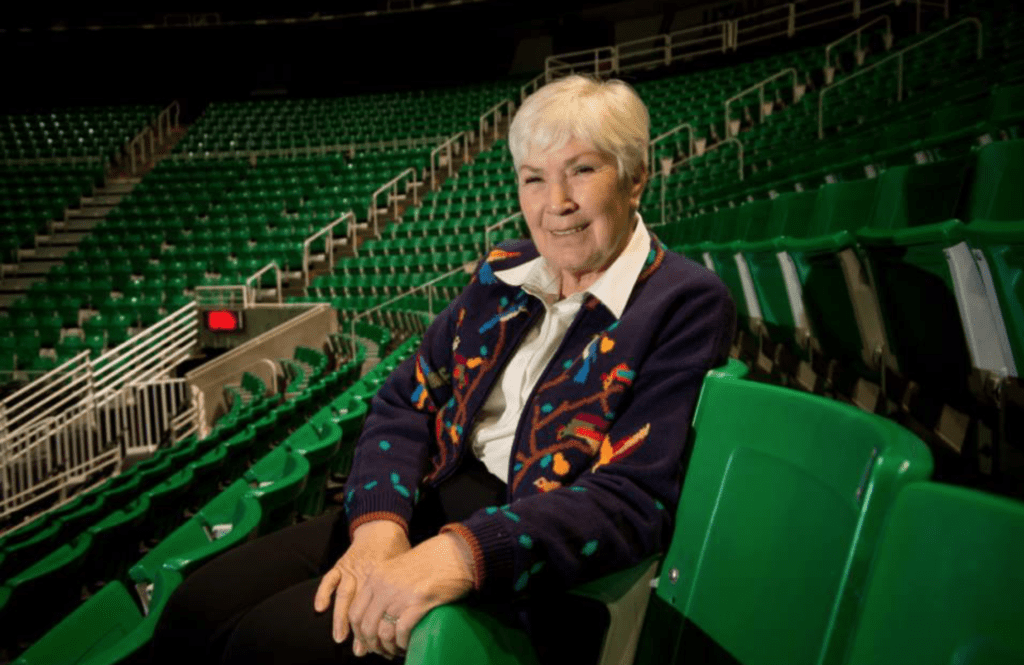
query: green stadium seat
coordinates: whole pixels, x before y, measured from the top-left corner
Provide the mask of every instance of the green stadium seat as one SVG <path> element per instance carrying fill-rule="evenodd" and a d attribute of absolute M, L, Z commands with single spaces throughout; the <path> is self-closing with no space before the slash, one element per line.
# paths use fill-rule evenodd
<path fill-rule="evenodd" d="M 10 647 L 17 647 L 19 643 L 33 641 L 81 602 L 81 596 L 83 587 L 82 568 L 92 544 L 91 536 L 85 534 L 59 547 L 6 581 L 4 585 L 9 591 L 5 601 L 0 598 L 0 622 L 4 627 L 2 640 Z"/>
<path fill-rule="evenodd" d="M 245 474 L 243 478 L 251 487 L 250 495 L 260 501 L 262 518 L 257 532 L 261 535 L 267 534 L 294 523 L 298 510 L 298 499 L 306 487 L 310 469 L 309 461 L 287 445 L 281 445 L 256 462 Z"/>
<path fill-rule="evenodd" d="M 677 511 L 674 536 L 662 566 L 652 613 L 674 618 L 642 638 L 637 663 L 681 662 L 678 658 L 701 661 L 702 650 L 724 651 L 743 664 L 835 662 L 818 658 L 843 651 L 847 645 L 869 565 L 886 512 L 901 487 L 932 474 L 932 458 L 924 444 L 898 425 L 845 404 L 783 388 L 713 375 L 706 378 L 694 420 L 695 439 Z M 758 418 L 739 417 L 740 413 L 758 413 Z"/>
<path fill-rule="evenodd" d="M 1018 591 L 1024 587 L 1024 571 L 1019 564 L 1024 556 L 1024 503 L 970 489 L 934 483 L 916 483 L 902 490 L 890 512 L 872 568 L 849 656 L 843 661 L 851 665 L 893 665 L 913 662 L 917 665 L 946 665 L 952 663 L 992 664 L 1024 662 L 1024 609 Z"/>
<path fill-rule="evenodd" d="M 148 583 L 153 586 L 147 591 L 144 608 L 140 608 L 138 603 L 120 581 L 111 581 L 29 648 L 14 662 L 18 665 L 68 665 L 128 662 L 141 656 L 149 642 L 166 601 L 182 579 L 181 572 L 165 569 L 156 569 Z"/>
<path fill-rule="evenodd" d="M 252 537 L 257 531 L 261 518 L 261 507 L 256 497 L 252 496 L 247 482 L 239 478 L 208 503 L 194 516 L 151 549 L 129 569 L 129 578 L 138 583 L 145 583 L 154 579 L 159 569 L 166 568 L 177 571 L 184 577 L 213 557 Z"/>

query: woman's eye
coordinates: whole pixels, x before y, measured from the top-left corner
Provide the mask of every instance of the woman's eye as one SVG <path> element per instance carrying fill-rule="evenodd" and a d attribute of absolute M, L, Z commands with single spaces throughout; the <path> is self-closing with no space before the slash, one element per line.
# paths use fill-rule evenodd
<path fill-rule="evenodd" d="M 542 181 L 540 180 L 542 179 L 536 176 L 530 176 L 526 178 L 523 180 L 524 184 L 529 184 L 538 182 Z"/>
<path fill-rule="evenodd" d="M 575 170 L 576 173 L 590 173 L 595 170 L 592 166 L 588 165 L 578 165 Z"/>

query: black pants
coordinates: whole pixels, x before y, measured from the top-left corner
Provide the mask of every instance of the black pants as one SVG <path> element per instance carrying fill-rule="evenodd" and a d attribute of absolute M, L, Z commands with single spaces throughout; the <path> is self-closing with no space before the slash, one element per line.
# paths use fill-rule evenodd
<path fill-rule="evenodd" d="M 152 661 L 158 663 L 257 665 L 276 664 L 301 665 L 359 663 L 378 665 L 390 662 L 373 654 L 356 659 L 351 652 L 351 638 L 337 645 L 331 637 L 332 612 L 314 613 L 313 599 L 321 578 L 349 547 L 348 528 L 343 510 L 262 537 L 216 558 L 188 577 L 169 599 L 153 636 Z M 603 609 L 567 595 L 564 603 L 544 603 L 535 608 L 511 604 L 496 614 L 502 621 L 528 630 L 543 662 L 581 664 L 596 661 L 595 624 L 605 620 Z M 505 504 L 506 486 L 472 456 L 458 472 L 434 491 L 425 492 L 410 525 L 410 543 L 415 545 L 430 537 L 444 524 L 464 519 L 482 507 Z"/>

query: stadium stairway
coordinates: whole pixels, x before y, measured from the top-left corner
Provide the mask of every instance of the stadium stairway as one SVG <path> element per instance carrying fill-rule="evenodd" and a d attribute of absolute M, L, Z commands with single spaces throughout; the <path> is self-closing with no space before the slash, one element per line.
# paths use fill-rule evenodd
<path fill-rule="evenodd" d="M 112 166 L 105 171 L 102 186 L 95 186 L 89 195 L 82 195 L 76 207 L 65 208 L 63 220 L 54 220 L 48 224 L 49 233 L 36 235 L 34 248 L 19 249 L 16 263 L 5 264 L 0 272 L 0 311 L 7 311 L 14 302 L 26 295 L 33 284 L 43 281 L 52 268 L 63 263 L 64 258 L 78 247 L 80 242 L 101 222 L 162 158 L 169 154 L 185 135 L 187 126 L 172 127 L 165 141 L 157 146 L 153 160 L 145 164 L 133 176 L 126 165 Z"/>

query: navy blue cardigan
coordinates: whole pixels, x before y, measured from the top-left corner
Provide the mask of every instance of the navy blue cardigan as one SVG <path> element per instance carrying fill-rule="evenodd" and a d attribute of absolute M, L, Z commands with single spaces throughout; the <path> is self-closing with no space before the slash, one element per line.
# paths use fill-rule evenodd
<path fill-rule="evenodd" d="M 681 484 L 681 466 L 692 416 L 704 373 L 725 362 L 735 325 L 735 307 L 723 283 L 703 266 L 670 251 L 653 236 L 651 251 L 620 320 L 595 297 L 588 296 L 533 391 L 519 421 L 507 477 L 507 504 L 478 511 L 463 522 L 442 527 L 465 537 L 473 553 L 478 594 L 491 599 L 510 598 L 523 591 L 560 590 L 630 566 L 667 547 Z M 350 530 L 378 518 L 395 521 L 406 529 L 422 488 L 442 483 L 472 451 L 467 440 L 477 414 L 510 355 L 544 308 L 538 299 L 497 279 L 493 273 L 538 257 L 531 240 L 504 242 L 484 260 L 468 286 L 428 328 L 417 354 L 400 365 L 375 396 L 357 447 L 345 495 Z"/>

